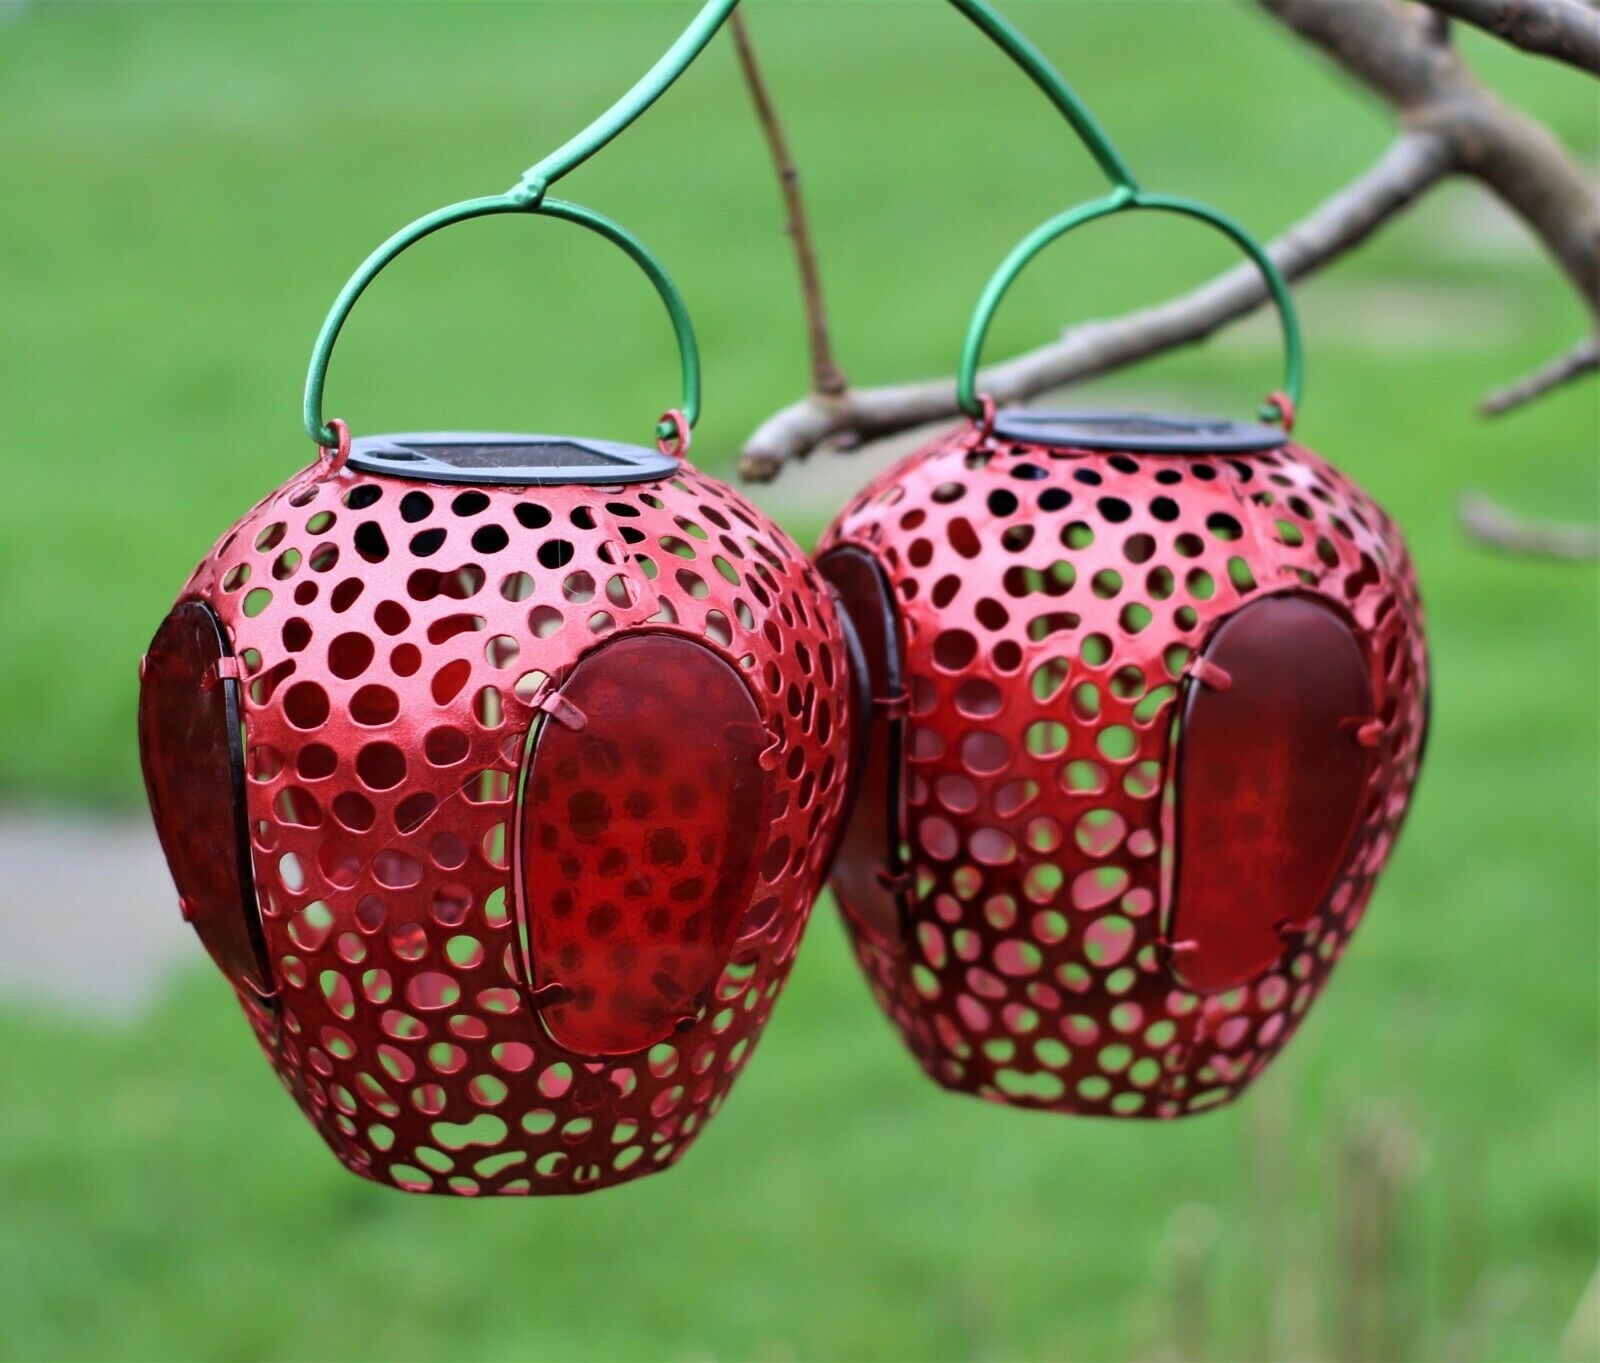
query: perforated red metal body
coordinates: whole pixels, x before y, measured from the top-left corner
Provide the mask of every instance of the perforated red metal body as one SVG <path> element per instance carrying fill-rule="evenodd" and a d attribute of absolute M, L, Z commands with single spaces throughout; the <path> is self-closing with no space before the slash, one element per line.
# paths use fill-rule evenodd
<path fill-rule="evenodd" d="M 1300 445 L 1247 453 L 1151 454 L 1059 447 L 1008 440 L 969 425 L 911 455 L 858 495 L 823 538 L 818 561 L 864 638 L 877 638 L 868 772 L 832 880 L 871 989 L 927 1072 L 942 1085 L 999 1101 L 1071 1112 L 1170 1119 L 1236 1097 L 1286 1042 L 1344 951 L 1402 823 L 1425 742 L 1428 677 L 1419 599 L 1411 563 L 1394 523 L 1349 479 Z"/>
<path fill-rule="evenodd" d="M 792 541 L 736 493 L 684 463 L 672 478 L 622 486 L 462 487 L 363 474 L 321 463 L 270 494 L 224 536 L 196 569 L 145 661 L 140 730 L 153 812 L 191 920 L 231 980 L 270 1063 L 341 1161 L 356 1173 L 410 1190 L 465 1194 L 578 1192 L 624 1181 L 673 1163 L 717 1108 L 755 1043 L 788 971 L 834 839 L 845 787 L 841 736 L 850 722 L 844 639 L 828 594 Z M 242 810 L 229 780 L 231 713 L 241 722 Z M 248 841 L 237 876 L 233 818 Z"/>

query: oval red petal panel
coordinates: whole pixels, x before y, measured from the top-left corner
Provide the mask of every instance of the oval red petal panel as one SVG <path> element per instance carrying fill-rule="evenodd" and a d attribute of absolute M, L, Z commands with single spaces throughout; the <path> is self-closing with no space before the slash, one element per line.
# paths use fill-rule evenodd
<path fill-rule="evenodd" d="M 1306 598 L 1281 594 L 1245 606 L 1217 627 L 1188 686 L 1176 767 L 1177 836 L 1171 926 L 1175 971 L 1186 986 L 1208 991 L 1232 988 L 1266 970 L 1286 949 L 1279 927 L 1301 924 L 1317 912 L 1332 883 L 1358 821 L 1370 754 L 1356 734 L 1374 712 L 1371 674 L 1359 643 L 1339 614 Z"/>
<path fill-rule="evenodd" d="M 560 703 L 539 729 L 529 761 L 521 817 L 521 893 L 535 990 L 548 990 L 541 1015 L 553 1040 L 579 1055 L 636 1053 L 662 1040 L 699 1011 L 727 962 L 753 891 L 769 816 L 771 783 L 760 759 L 772 739 L 736 670 L 702 645 L 668 633 L 651 633 L 608 643 L 579 663 L 560 692 Z"/>
<path fill-rule="evenodd" d="M 229 978 L 261 996 L 270 993 L 270 974 L 253 886 L 245 805 L 238 680 L 218 675 L 218 665 L 231 656 L 221 625 L 209 607 L 191 600 L 176 606 L 156 633 L 144 659 L 139 709 L 141 762 L 156 829 L 180 897 L 180 906 L 210 953 Z"/>
<path fill-rule="evenodd" d="M 872 704 L 865 718 L 867 732 L 858 746 L 857 794 L 841 839 L 830 882 L 842 907 L 880 944 L 895 946 L 904 939 L 904 917 L 899 886 L 903 863 L 901 852 L 901 780 L 904 731 L 902 663 L 898 615 L 881 569 L 866 552 L 848 546 L 832 550 L 817 562 L 820 572 L 838 591 L 841 610 L 856 631 Z"/>

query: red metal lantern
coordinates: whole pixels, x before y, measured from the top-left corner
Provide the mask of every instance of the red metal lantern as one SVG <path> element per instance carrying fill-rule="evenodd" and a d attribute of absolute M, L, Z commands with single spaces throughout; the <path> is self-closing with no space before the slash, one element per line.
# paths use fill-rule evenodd
<path fill-rule="evenodd" d="M 1162 208 L 1213 222 L 1245 245 L 1274 286 L 1289 343 L 1291 390 L 1298 384 L 1298 333 L 1286 290 L 1261 249 L 1211 209 L 1143 194 L 1117 196 L 1049 223 L 1001 268 L 969 333 L 960 389 L 979 415 L 887 471 L 850 504 L 824 537 L 818 560 L 859 636 L 872 720 L 856 737 L 864 773 L 831 881 L 871 989 L 927 1072 L 940 1084 L 994 1100 L 1067 1112 L 1172 1118 L 1234 1098 L 1285 1044 L 1343 952 L 1392 847 L 1418 771 L 1426 732 L 1427 663 L 1415 577 L 1398 529 L 1365 493 L 1318 456 L 1267 425 L 1112 413 L 999 412 L 972 391 L 978 350 L 1000 296 L 1032 253 L 1079 222 L 1128 207 Z M 1274 409 L 1292 420 L 1292 401 L 1278 394 Z"/>
<path fill-rule="evenodd" d="M 698 366 L 686 315 L 660 268 L 626 237 L 669 303 L 683 349 L 687 416 L 669 412 L 658 450 L 582 438 L 466 434 L 350 438 L 319 420 L 328 329 L 313 367 L 308 424 L 325 442 L 322 458 L 248 512 L 199 563 L 142 665 L 141 750 L 154 818 L 188 918 L 237 992 L 271 1064 L 340 1160 L 356 1173 L 409 1190 L 458 1193 L 570 1193 L 618 1183 L 670 1165 L 699 1133 L 746 1062 L 789 969 L 832 845 L 843 799 L 848 660 L 838 618 L 810 563 L 785 534 L 737 493 L 681 461 L 698 398 Z M 623 242 L 622 229 L 572 206 L 511 200 L 503 210 L 554 213 Z M 329 321 L 334 335 L 359 286 Z"/>
<path fill-rule="evenodd" d="M 316 466 L 260 502 L 203 559 L 152 643 L 143 668 L 141 744 L 152 811 L 190 922 L 237 990 L 269 1060 L 341 1160 L 356 1172 L 413 1190 L 564 1193 L 621 1181 L 671 1163 L 721 1101 L 764 1023 L 798 946 L 843 794 L 837 735 L 845 718 L 844 647 L 835 615 L 793 542 L 740 496 L 686 464 L 630 469 L 644 481 L 469 486 L 371 471 L 418 450 L 428 459 L 538 458 L 551 444 L 495 436 L 466 442 L 402 436 L 360 442 L 346 467 Z M 595 452 L 594 442 L 569 441 L 562 460 Z"/>

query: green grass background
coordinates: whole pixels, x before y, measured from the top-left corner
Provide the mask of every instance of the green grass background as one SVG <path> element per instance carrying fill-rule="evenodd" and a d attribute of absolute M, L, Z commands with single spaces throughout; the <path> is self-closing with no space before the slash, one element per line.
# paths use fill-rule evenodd
<path fill-rule="evenodd" d="M 1240 1106 L 1174 1127 L 1050 1119 L 945 1095 L 923 1082 L 874 1009 L 825 902 L 756 1062 L 686 1162 L 668 1176 L 574 1202 L 463 1205 L 391 1194 L 342 1173 L 280 1091 L 218 980 L 197 964 L 149 1016 L 122 1028 L 0 1000 L 0 1356 L 28 1358 L 960 1359 L 1335 1356 L 1351 1348 L 1351 1279 L 1375 1270 L 1398 1356 L 1543 1360 L 1554 1356 L 1600 1250 L 1600 1020 L 1597 1016 L 1597 583 L 1593 569 L 1506 558 L 1465 543 L 1453 522 L 1456 495 L 1476 486 L 1534 515 L 1595 518 L 1600 407 L 1592 383 L 1492 425 L 1471 416 L 1478 395 L 1568 345 L 1585 323 L 1568 290 L 1520 229 L 1468 185 L 1455 185 L 1301 292 L 1311 354 L 1301 434 L 1360 479 L 1406 526 L 1424 584 L 1437 681 L 1434 738 L 1414 815 L 1355 947 L 1297 1042 Z M 400 223 L 440 202 L 499 189 L 631 83 L 692 12 L 684 3 L 33 5 L 0 18 L 0 403 L 7 446 L 0 529 L 0 801 L 126 806 L 139 799 L 133 724 L 136 658 L 193 562 L 230 519 L 311 454 L 297 421 L 302 367 L 321 312 L 362 254 Z M 842 362 L 860 383 L 947 372 L 981 282 L 1013 241 L 1046 214 L 1097 189 L 1091 164 L 1017 75 L 934 0 L 764 0 L 749 14 L 807 178 Z M 642 279 L 602 243 L 554 223 L 498 220 L 439 236 L 391 269 L 356 313 L 332 367 L 329 407 L 359 430 L 462 426 L 640 436 L 675 393 L 669 333 Z M 1370 161 L 1390 134 L 1391 117 L 1242 3 L 1012 3 L 1008 7 L 1075 80 L 1150 185 L 1209 198 L 1268 235 Z M 645 123 L 561 189 L 635 227 L 669 263 L 693 306 L 709 368 L 696 461 L 727 472 L 743 434 L 804 385 L 804 343 L 776 194 L 729 46 L 722 40 Z M 1162 298 L 1228 261 L 1221 244 L 1175 222 L 1092 228 L 1036 265 L 996 325 L 995 354 L 1038 342 L 1067 322 Z M 1253 321 L 1203 351 L 1170 357 L 1096 389 L 1243 411 L 1276 373 L 1272 327 Z M 1600 118 L 1592 82 L 1466 34 L 1480 71 L 1594 166 Z M 1376 1130 L 1405 1153 L 1389 1260 L 1350 1266 L 1352 1134 Z M 853 476 L 820 454 L 760 495 L 802 542 L 811 543 Z"/>

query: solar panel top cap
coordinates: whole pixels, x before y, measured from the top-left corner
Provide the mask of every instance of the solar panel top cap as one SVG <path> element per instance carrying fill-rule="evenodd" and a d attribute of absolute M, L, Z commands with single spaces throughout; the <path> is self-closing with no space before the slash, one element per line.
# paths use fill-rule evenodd
<path fill-rule="evenodd" d="M 421 481 L 528 486 L 572 484 L 604 485 L 652 481 L 673 474 L 679 460 L 653 449 L 625 443 L 563 435 L 467 432 L 427 432 L 358 437 L 352 441 L 348 466 L 370 473 Z"/>
<path fill-rule="evenodd" d="M 1280 428 L 1223 418 L 1141 413 L 1124 411 L 1053 411 L 1014 408 L 1002 410 L 995 419 L 994 432 L 1003 438 L 1053 446 L 1100 450 L 1184 454 L 1246 452 L 1277 448 L 1286 442 L 1287 436 Z"/>

